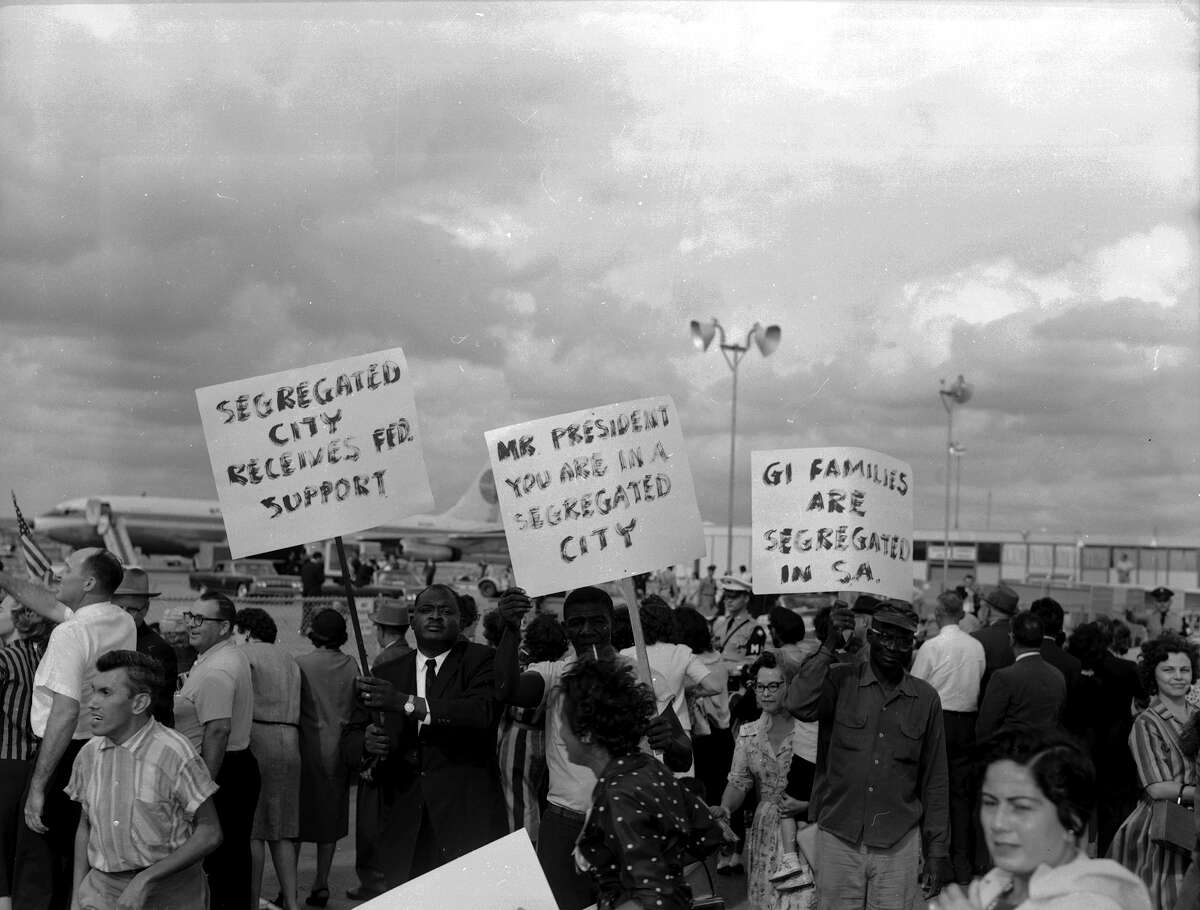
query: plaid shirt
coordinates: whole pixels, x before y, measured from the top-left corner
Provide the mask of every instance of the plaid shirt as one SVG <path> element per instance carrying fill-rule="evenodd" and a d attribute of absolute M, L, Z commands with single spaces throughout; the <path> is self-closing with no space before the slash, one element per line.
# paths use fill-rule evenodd
<path fill-rule="evenodd" d="M 193 833 L 195 811 L 218 790 L 207 769 L 186 738 L 151 718 L 142 729 L 120 746 L 107 737 L 96 736 L 86 744 L 75 759 L 66 794 L 81 804 L 90 825 L 88 860 L 91 867 L 109 873 L 144 869 L 172 854 Z"/>

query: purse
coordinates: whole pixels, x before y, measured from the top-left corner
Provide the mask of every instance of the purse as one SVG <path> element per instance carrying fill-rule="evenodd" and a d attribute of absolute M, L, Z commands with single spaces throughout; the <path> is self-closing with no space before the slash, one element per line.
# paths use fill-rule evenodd
<path fill-rule="evenodd" d="M 1153 802 L 1149 835 L 1151 841 L 1165 848 L 1185 853 L 1190 855 L 1195 848 L 1197 840 L 1194 811 L 1190 808 L 1183 806 L 1179 800 L 1160 799 Z"/>

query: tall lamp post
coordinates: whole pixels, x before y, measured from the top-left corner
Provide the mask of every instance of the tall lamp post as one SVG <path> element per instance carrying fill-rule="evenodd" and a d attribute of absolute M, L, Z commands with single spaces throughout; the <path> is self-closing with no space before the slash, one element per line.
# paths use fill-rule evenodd
<path fill-rule="evenodd" d="M 962 405 L 971 399 L 972 388 L 965 380 L 961 373 L 957 380 L 947 387 L 943 378 L 939 395 L 947 414 L 946 468 L 945 481 L 945 505 L 943 571 L 943 590 L 948 590 L 948 569 L 950 546 L 950 486 L 953 457 L 956 453 L 956 445 L 953 439 L 953 404 Z"/>
<path fill-rule="evenodd" d="M 955 531 L 959 531 L 962 456 L 966 453 L 966 447 L 954 441 L 950 446 L 950 452 L 954 459 L 954 478 L 955 488 L 954 492 L 953 525 Z"/>
<path fill-rule="evenodd" d="M 719 348 L 733 374 L 728 501 L 726 570 L 732 573 L 732 538 L 734 503 L 735 456 L 738 366 L 753 341 L 764 357 L 769 356 L 778 347 L 782 333 L 778 324 L 763 328 L 757 321 L 750 329 L 743 344 L 730 343 L 726 341 L 726 332 L 714 316 L 706 324 L 694 319 L 689 322 L 693 344 L 699 351 L 707 351 L 714 338 L 719 335 Z"/>

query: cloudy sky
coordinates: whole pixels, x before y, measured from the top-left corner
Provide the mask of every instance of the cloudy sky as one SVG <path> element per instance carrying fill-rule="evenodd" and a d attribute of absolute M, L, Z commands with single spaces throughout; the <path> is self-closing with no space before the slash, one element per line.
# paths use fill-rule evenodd
<path fill-rule="evenodd" d="M 731 375 L 718 353 L 690 347 L 687 320 L 717 316 L 738 341 L 756 320 L 782 326 L 782 346 L 767 360 L 752 351 L 739 371 L 738 521 L 749 522 L 749 450 L 824 444 L 868 445 L 913 464 L 919 527 L 941 527 L 946 427 L 938 380 L 965 374 L 976 395 L 955 417 L 962 446 L 962 524 L 982 528 L 990 490 L 992 528 L 1196 538 L 1200 440 L 1197 248 L 1197 19 L 1195 0 L 1125 4 L 774 3 L 282 4 L 5 7 L 0 14 L 0 388 L 0 487 L 13 487 L 32 513 L 73 495 L 126 492 L 215 497 L 194 397 L 195 387 L 398 345 L 410 358 L 436 503 L 447 508 L 486 460 L 485 429 L 593 405 L 664 393 L 679 402 L 703 516 L 725 521 Z"/>

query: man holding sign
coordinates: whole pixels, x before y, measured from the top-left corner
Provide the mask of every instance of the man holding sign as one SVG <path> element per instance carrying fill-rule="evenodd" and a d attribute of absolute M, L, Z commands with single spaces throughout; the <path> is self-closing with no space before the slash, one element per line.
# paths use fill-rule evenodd
<path fill-rule="evenodd" d="M 866 662 L 837 662 L 844 643 L 842 632 L 853 627 L 853 615 L 846 609 L 834 610 L 830 631 L 820 649 L 804 662 L 788 689 L 787 708 L 799 721 L 820 721 L 817 770 L 812 797 L 818 825 L 816 867 L 820 907 L 913 907 L 918 897 L 918 857 L 925 856 L 924 897 L 928 900 L 948 879 L 948 780 L 941 705 L 934 687 L 906 672 L 915 645 L 916 615 L 908 605 L 887 603 L 874 615 L 868 635 L 869 657 Z"/>
<path fill-rule="evenodd" d="M 460 640 L 460 609 L 457 594 L 446 585 L 433 585 L 418 594 L 411 613 L 411 625 L 418 649 L 376 668 L 376 676 L 358 678 L 359 704 L 343 732 L 342 751 L 347 763 L 356 767 L 369 755 L 376 762 L 371 774 L 379 793 L 380 816 L 374 860 L 385 876 L 384 888 L 393 888 L 507 834 L 495 747 L 499 708 L 494 691 L 492 650 L 484 646 Z M 385 711 L 383 725 L 371 721 L 374 713 Z"/>

